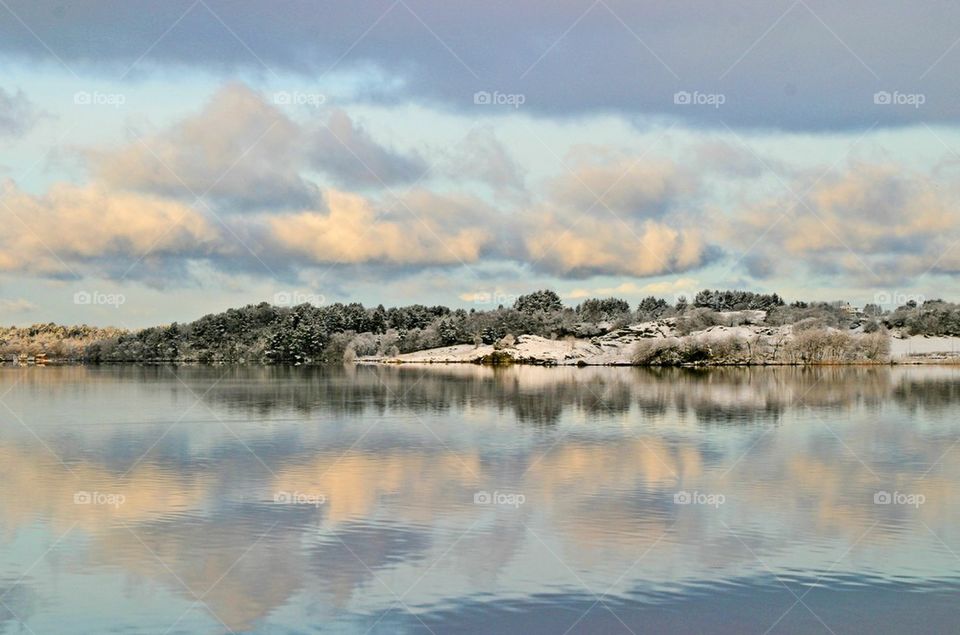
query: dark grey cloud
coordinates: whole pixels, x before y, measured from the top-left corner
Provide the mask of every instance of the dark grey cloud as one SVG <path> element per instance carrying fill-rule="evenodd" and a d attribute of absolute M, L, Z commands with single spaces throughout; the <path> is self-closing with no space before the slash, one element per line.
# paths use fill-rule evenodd
<path fill-rule="evenodd" d="M 119 75 L 136 63 L 133 73 L 147 72 L 151 65 L 174 65 L 222 71 L 249 68 L 264 72 L 297 72 L 318 80 L 328 69 L 377 71 L 394 79 L 389 97 L 435 101 L 479 114 L 512 110 L 472 102 L 477 90 L 524 95 L 524 111 L 561 115 L 601 111 L 671 116 L 699 124 L 811 129 L 830 129 L 928 121 L 958 121 L 960 107 L 953 88 L 960 49 L 954 47 L 960 4 L 939 3 L 922 8 L 891 0 L 837 3 L 824 0 L 742 0 L 720 3 L 639 3 L 626 0 L 531 0 L 527 2 L 443 3 L 426 0 L 372 0 L 362 3 L 292 0 L 277 5 L 249 0 L 168 1 L 120 0 L 66 4 L 49 0 L 9 0 L 10 9 L 22 20 L 0 20 L 0 53 L 54 61 L 50 50 L 79 73 L 91 66 Z M 674 104 L 675 92 L 691 93 L 690 104 Z M 924 103 L 917 109 L 906 96 L 922 93 Z M 877 93 L 890 93 L 890 103 L 874 103 Z M 721 94 L 725 103 L 714 109 L 709 96 Z"/>

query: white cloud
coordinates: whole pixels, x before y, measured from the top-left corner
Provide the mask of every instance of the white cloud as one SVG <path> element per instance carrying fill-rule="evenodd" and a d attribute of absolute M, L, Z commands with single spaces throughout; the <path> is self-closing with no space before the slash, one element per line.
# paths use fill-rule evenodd
<path fill-rule="evenodd" d="M 494 233 L 479 208 L 474 208 L 475 201 L 440 197 L 424 192 L 411 193 L 403 205 L 378 211 L 371 201 L 361 196 L 332 190 L 327 192 L 327 212 L 308 211 L 269 218 L 268 222 L 272 237 L 280 247 L 316 263 L 358 263 L 371 262 L 410 265 L 456 264 L 476 262 L 487 247 L 493 244 Z"/>
<path fill-rule="evenodd" d="M 0 218 L 5 231 L 0 233 L 0 271 L 19 271 L 47 275 L 70 275 L 85 263 L 120 258 L 131 262 L 142 257 L 153 258 L 174 256 L 198 258 L 217 249 L 218 233 L 202 215 L 181 203 L 154 196 L 111 191 L 100 185 L 77 186 L 64 183 L 56 184 L 45 195 L 37 197 L 23 191 L 12 181 L 6 180 L 0 188 Z"/>

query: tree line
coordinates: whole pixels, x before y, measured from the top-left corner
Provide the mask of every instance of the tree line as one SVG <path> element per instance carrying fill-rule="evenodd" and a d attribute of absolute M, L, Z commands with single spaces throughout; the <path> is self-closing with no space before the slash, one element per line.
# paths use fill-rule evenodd
<path fill-rule="evenodd" d="M 210 314 L 192 322 L 151 327 L 136 331 L 48 325 L 0 329 L 0 353 L 45 352 L 56 357 L 95 362 L 225 362 L 232 363 L 323 364 L 358 356 L 395 354 L 457 344 L 494 344 L 526 333 L 551 338 L 596 336 L 633 323 L 674 317 L 680 333 L 690 333 L 718 324 L 730 324 L 730 311 L 765 310 L 765 323 L 774 326 L 802 323 L 802 328 L 823 327 L 842 329 L 861 327 L 867 333 L 896 328 L 911 334 L 960 336 L 960 305 L 932 299 L 921 303 L 913 301 L 886 313 L 875 305 L 868 305 L 861 311 L 852 311 L 841 303 L 786 302 L 777 294 L 764 294 L 747 291 L 706 289 L 695 294 L 690 301 L 680 296 L 672 303 L 651 295 L 634 306 L 621 298 L 589 298 L 572 307 L 565 306 L 555 291 L 540 290 L 518 297 L 512 306 L 483 310 L 417 304 L 399 307 L 366 307 L 359 303 L 283 307 L 262 303 Z"/>
<path fill-rule="evenodd" d="M 574 308 L 565 307 L 556 292 L 544 290 L 520 296 L 512 306 L 486 310 L 451 309 L 444 306 L 365 307 L 359 303 L 282 307 L 261 303 L 205 316 L 191 323 L 152 327 L 91 343 L 85 350 L 84 360 L 89 362 L 162 361 L 299 363 L 327 363 L 358 355 L 395 354 L 455 344 L 493 344 L 512 334 L 533 334 L 547 337 L 588 336 L 600 333 L 609 324 L 626 325 L 633 317 L 629 304 L 621 300 L 589 300 Z"/>

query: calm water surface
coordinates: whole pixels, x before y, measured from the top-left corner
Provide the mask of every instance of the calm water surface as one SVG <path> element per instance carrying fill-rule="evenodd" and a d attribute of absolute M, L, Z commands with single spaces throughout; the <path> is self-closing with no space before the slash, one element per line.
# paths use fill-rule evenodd
<path fill-rule="evenodd" d="M 960 628 L 960 368 L 723 369 L 700 371 L 617 369 L 484 368 L 469 366 L 335 369 L 125 367 L 0 368 L 0 632 L 5 633 L 599 633 L 956 633 Z"/>

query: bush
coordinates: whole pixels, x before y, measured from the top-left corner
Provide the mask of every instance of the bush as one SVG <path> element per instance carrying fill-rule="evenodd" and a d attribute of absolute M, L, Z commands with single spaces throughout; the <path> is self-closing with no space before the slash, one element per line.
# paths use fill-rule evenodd
<path fill-rule="evenodd" d="M 680 342 L 677 338 L 651 338 L 639 340 L 635 345 L 632 354 L 632 360 L 634 364 L 643 366 L 674 365 L 681 363 Z"/>
<path fill-rule="evenodd" d="M 689 336 L 678 338 L 651 338 L 638 341 L 634 346 L 631 357 L 633 364 L 645 366 L 669 366 L 689 364 L 718 363 L 740 363 L 746 360 L 748 350 L 745 341 L 733 334 L 709 339 L 695 336 Z"/>
<path fill-rule="evenodd" d="M 680 353 L 680 359 L 681 363 L 692 364 L 707 362 L 712 360 L 712 355 L 710 345 L 708 342 L 695 337 L 686 337 L 681 340 Z"/>
<path fill-rule="evenodd" d="M 809 317 L 800 320 L 792 325 L 792 329 L 794 333 L 799 333 L 812 329 L 823 330 L 827 327 L 822 318 L 818 317 Z"/>
<path fill-rule="evenodd" d="M 857 340 L 858 351 L 861 357 L 873 361 L 879 361 L 888 357 L 890 352 L 890 337 L 886 331 L 878 331 L 862 335 Z"/>
<path fill-rule="evenodd" d="M 786 353 L 794 361 L 805 363 L 835 362 L 856 359 L 854 338 L 849 334 L 839 330 L 820 328 L 808 328 L 794 334 L 794 338 L 787 344 Z"/>
<path fill-rule="evenodd" d="M 352 352 L 357 356 L 363 357 L 377 355 L 379 348 L 379 344 L 377 336 L 372 333 L 363 333 L 355 336 L 348 345 L 347 350 Z"/>
<path fill-rule="evenodd" d="M 779 326 L 793 324 L 809 319 L 818 319 L 821 327 L 831 327 L 838 328 L 846 326 L 851 322 L 851 316 L 845 313 L 839 306 L 826 303 L 809 304 L 805 303 L 795 303 L 789 306 L 780 306 L 772 308 L 768 313 L 766 322 L 771 325 Z"/>
<path fill-rule="evenodd" d="M 711 360 L 722 363 L 741 363 L 749 360 L 748 348 L 745 341 L 741 338 L 733 334 L 729 334 L 724 336 L 713 338 L 708 342 Z"/>
<path fill-rule="evenodd" d="M 681 335 L 685 335 L 721 324 L 722 320 L 720 314 L 712 309 L 704 308 L 696 308 L 689 311 L 677 320 L 677 330 Z"/>

